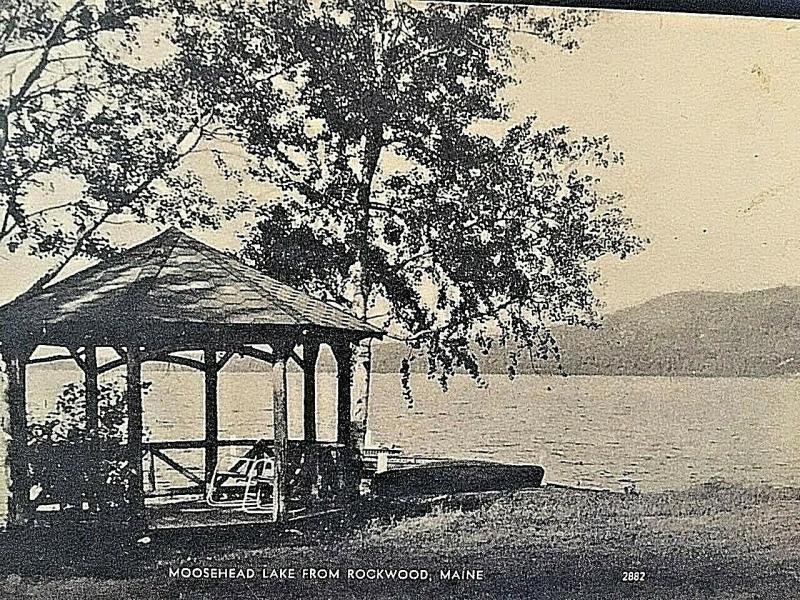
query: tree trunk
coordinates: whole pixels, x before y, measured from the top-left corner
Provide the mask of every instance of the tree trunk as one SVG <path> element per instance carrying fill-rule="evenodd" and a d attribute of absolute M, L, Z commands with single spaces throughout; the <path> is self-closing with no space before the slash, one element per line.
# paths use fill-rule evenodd
<path fill-rule="evenodd" d="M 373 284 L 365 267 L 369 262 L 369 254 L 371 247 L 371 216 L 370 209 L 373 181 L 377 172 L 383 146 L 383 125 L 379 124 L 368 128 L 365 133 L 364 156 L 361 181 L 357 193 L 357 197 L 360 210 L 358 257 L 354 270 L 354 276 L 356 287 L 356 295 L 354 305 L 357 317 L 366 323 Z M 354 388 L 356 400 L 354 407 L 351 431 L 356 446 L 360 451 L 365 445 L 368 426 L 370 385 L 371 381 L 371 339 L 360 341 L 353 356 L 354 368 Z"/>
<path fill-rule="evenodd" d="M 8 399 L 7 392 L 9 383 L 8 368 L 5 356 L 0 355 L 0 424 L 3 424 L 0 428 L 0 530 L 5 529 L 9 523 L 10 514 L 9 507 L 12 496 L 11 483 L 11 437 L 10 428 L 12 411 Z"/>
<path fill-rule="evenodd" d="M 368 441 L 367 436 L 369 424 L 369 404 L 371 381 L 371 339 L 366 339 L 359 342 L 355 349 L 353 360 L 354 364 L 354 385 L 356 393 L 351 429 L 352 435 L 358 449 L 362 451 Z"/>

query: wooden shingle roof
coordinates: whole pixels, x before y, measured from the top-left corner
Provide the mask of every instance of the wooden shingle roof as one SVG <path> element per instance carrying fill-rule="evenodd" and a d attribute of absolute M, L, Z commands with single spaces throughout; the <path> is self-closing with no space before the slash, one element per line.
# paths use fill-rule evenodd
<path fill-rule="evenodd" d="M 104 263 L 96 265 L 49 286 L 39 293 L 18 299 L 0 308 L 0 320 L 7 326 L 9 321 L 22 320 L 45 327 L 49 325 L 89 323 L 122 318 L 129 322 L 146 324 L 253 325 L 312 327 L 341 330 L 379 336 L 381 332 L 344 311 L 280 282 L 201 242 L 176 229 L 172 228 Z"/>

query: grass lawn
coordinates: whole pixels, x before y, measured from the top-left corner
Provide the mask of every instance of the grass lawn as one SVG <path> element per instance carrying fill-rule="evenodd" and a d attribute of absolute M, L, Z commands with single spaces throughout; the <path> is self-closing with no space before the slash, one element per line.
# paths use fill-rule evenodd
<path fill-rule="evenodd" d="M 325 530 L 288 531 L 278 539 L 249 537 L 162 540 L 156 536 L 151 544 L 130 544 L 118 549 L 98 539 L 84 540 L 95 548 L 94 556 L 82 557 L 63 546 L 70 559 L 54 565 L 43 552 L 3 547 L 1 596 L 37 600 L 115 599 L 162 599 L 369 598 L 644 598 L 679 600 L 695 598 L 778 599 L 800 598 L 800 489 L 735 486 L 715 481 L 683 491 L 629 495 L 551 487 L 528 492 L 388 503 L 367 502 L 353 524 L 331 522 Z M 369 569 L 418 569 L 429 576 L 427 581 L 348 580 L 348 570 Z M 170 577 L 170 568 L 253 568 L 252 579 L 219 579 Z M 310 579 L 303 569 L 339 570 L 339 579 Z M 441 579 L 440 570 L 469 570 L 470 580 Z M 626 581 L 626 573 L 644 573 L 644 581 Z M 263 578 L 281 568 L 285 578 Z"/>

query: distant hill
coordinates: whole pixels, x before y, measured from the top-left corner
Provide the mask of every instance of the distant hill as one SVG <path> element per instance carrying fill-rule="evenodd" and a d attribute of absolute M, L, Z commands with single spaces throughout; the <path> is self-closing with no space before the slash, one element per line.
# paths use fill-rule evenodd
<path fill-rule="evenodd" d="M 792 375 L 800 372 L 800 287 L 782 287 L 743 293 L 681 292 L 668 294 L 639 305 L 607 315 L 598 329 L 558 327 L 554 331 L 562 353 L 565 371 L 570 374 L 740 376 Z M 377 348 L 374 364 L 376 372 L 396 371 L 405 352 L 400 344 L 385 344 Z M 484 373 L 506 373 L 506 362 L 504 352 L 482 357 Z M 532 363 L 521 355 L 517 371 L 522 373 L 555 371 L 554 365 L 540 362 Z"/>
<path fill-rule="evenodd" d="M 668 294 L 639 305 L 606 315 L 598 329 L 558 327 L 554 332 L 563 356 L 563 367 L 568 374 L 733 376 L 764 376 L 800 374 L 800 287 L 781 287 L 741 293 L 699 292 L 680 292 Z M 398 372 L 406 350 L 402 343 L 379 343 L 374 346 L 373 371 L 381 373 Z M 480 357 L 484 373 L 507 373 L 506 358 L 503 350 Z M 557 369 L 553 362 L 530 361 L 527 356 L 520 355 L 518 373 L 554 373 Z M 225 370 L 235 372 L 266 371 L 270 366 L 250 358 L 240 358 L 230 363 Z M 318 367 L 323 371 L 334 371 L 333 357 L 323 353 Z M 185 370 L 182 366 L 148 363 L 148 369 Z M 39 368 L 75 368 L 68 363 L 50 363 Z M 426 360 L 414 362 L 414 371 L 425 371 Z"/>

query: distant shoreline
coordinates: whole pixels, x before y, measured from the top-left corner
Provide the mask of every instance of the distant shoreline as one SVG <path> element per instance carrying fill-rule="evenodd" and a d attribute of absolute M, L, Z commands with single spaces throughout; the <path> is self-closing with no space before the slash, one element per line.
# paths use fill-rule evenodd
<path fill-rule="evenodd" d="M 768 379 L 785 380 L 800 379 L 800 373 L 786 374 L 782 373 L 768 374 L 730 374 L 684 373 L 669 374 L 659 373 L 567 373 L 563 375 L 556 372 L 518 372 L 511 380 L 521 377 L 564 378 L 601 377 L 650 378 L 685 379 L 689 378 L 708 379 Z M 194 369 L 178 365 L 166 365 L 148 362 L 144 364 L 144 371 L 164 373 L 201 373 Z M 55 363 L 44 363 L 27 367 L 40 371 L 74 372 L 80 374 L 80 370 L 76 365 L 64 366 Z M 268 368 L 258 369 L 238 369 L 228 367 L 221 372 L 222 375 L 255 374 L 268 374 L 272 372 Z M 400 371 L 373 370 L 373 375 L 393 375 L 400 376 Z M 497 376 L 508 378 L 507 372 L 499 371 L 486 371 L 481 374 L 487 376 Z M 335 369 L 320 369 L 319 373 L 329 375 L 335 374 Z M 412 371 L 412 375 L 427 376 L 424 371 Z M 465 372 L 458 372 L 453 376 L 462 377 L 470 376 Z M 300 373 L 299 369 L 290 369 L 289 372 Z M 124 366 L 117 368 L 120 373 L 124 373 Z"/>

